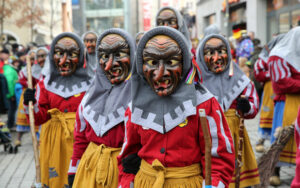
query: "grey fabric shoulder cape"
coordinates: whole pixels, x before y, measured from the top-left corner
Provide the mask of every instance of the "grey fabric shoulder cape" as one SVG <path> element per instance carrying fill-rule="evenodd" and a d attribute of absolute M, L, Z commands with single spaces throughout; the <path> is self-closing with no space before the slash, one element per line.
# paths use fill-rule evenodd
<path fill-rule="evenodd" d="M 90 87 L 92 77 L 90 73 L 89 67 L 85 68 L 83 67 L 84 63 L 84 45 L 81 40 L 76 34 L 68 32 L 64 32 L 66 33 L 62 33 L 55 37 L 51 45 L 49 56 L 49 73 L 45 77 L 44 81 L 45 87 L 48 91 L 52 92 L 64 98 L 67 98 L 72 96 L 86 91 Z M 58 41 L 65 37 L 70 37 L 76 41 L 80 49 L 79 63 L 78 63 L 76 71 L 72 75 L 68 76 L 61 76 L 56 67 L 53 58 L 55 45 Z"/>
<path fill-rule="evenodd" d="M 94 72 L 96 71 L 98 66 L 99 66 L 98 61 L 97 63 L 96 53 L 92 53 L 92 54 L 87 53 L 87 49 L 86 52 L 86 56 L 87 62 L 87 66 L 91 66 L 91 68 Z M 98 40 L 98 34 L 96 32 L 90 31 L 88 31 L 82 35 L 82 40 L 84 40 L 84 38 L 87 34 L 91 33 L 95 35 L 97 38 Z"/>
<path fill-rule="evenodd" d="M 230 48 L 228 41 L 221 35 L 216 34 L 212 34 L 205 37 L 200 43 L 197 49 L 196 57 L 197 57 L 196 61 L 200 68 L 201 72 L 199 76 L 203 78 L 203 83 L 212 94 L 214 94 L 224 111 L 227 111 L 232 103 L 241 93 L 246 87 L 250 83 L 250 79 L 242 72 L 237 64 L 233 62 L 231 57 Z M 205 43 L 212 38 L 219 38 L 227 45 L 228 62 L 227 66 L 222 73 L 216 74 L 210 71 L 207 66 L 204 60 L 204 54 L 203 49 L 204 51 Z M 233 75 L 231 76 L 229 75 L 230 67 L 230 63 L 233 67 Z"/>
<path fill-rule="evenodd" d="M 281 34 L 277 36 L 270 41 L 267 45 L 269 50 L 271 51 L 276 45 L 285 35 L 286 34 Z M 264 62 L 268 62 L 269 55 L 269 51 L 264 47 L 259 55 L 259 59 L 260 57 Z"/>
<path fill-rule="evenodd" d="M 157 27 L 157 18 L 162 11 L 168 9 L 173 10 L 171 11 L 175 12 L 177 19 L 178 25 L 178 29 L 184 36 L 187 41 L 187 42 L 189 49 L 192 49 L 192 45 L 191 43 L 189 31 L 184 19 L 180 12 L 176 9 L 172 7 L 168 6 L 164 7 L 162 7 L 158 12 L 156 16 L 156 23 L 155 23 Z"/>
<path fill-rule="evenodd" d="M 131 79 L 117 85 L 112 85 L 105 75 L 101 67 L 99 66 L 96 72 L 96 74 L 90 88 L 86 93 L 81 103 L 83 109 L 82 114 L 85 120 L 87 120 L 93 129 L 97 136 L 102 136 L 108 131 L 115 126 L 124 121 L 125 110 L 126 110 L 131 99 Z M 132 65 L 134 61 L 135 49 L 135 43 L 133 39 L 126 31 L 117 28 L 113 28 L 103 32 L 99 37 L 97 41 L 97 50 L 101 41 L 106 35 L 111 34 L 118 34 L 126 40 L 129 45 L 130 51 L 130 62 Z M 98 50 L 97 52 L 97 61 L 99 62 Z M 84 130 L 84 126 L 83 128 L 80 132 Z"/>
<path fill-rule="evenodd" d="M 199 84 L 196 88 L 194 84 L 186 84 L 185 79 L 192 68 L 191 57 L 187 42 L 184 36 L 177 30 L 170 27 L 163 26 L 159 26 L 145 33 L 138 45 L 136 55 L 136 60 L 132 72 L 132 102 L 130 106 L 131 112 L 131 121 L 136 124 L 154 130 L 163 134 L 171 130 L 184 121 L 189 116 L 195 115 L 197 106 L 213 97 L 213 96 L 206 88 Z M 183 57 L 183 70 L 182 77 L 177 89 L 171 95 L 163 97 L 159 96 L 153 91 L 144 77 L 142 68 L 143 64 L 143 51 L 147 42 L 156 35 L 167 35 L 176 41 L 181 48 Z"/>
<path fill-rule="evenodd" d="M 294 28 L 287 33 L 285 35 L 276 46 L 272 49 L 270 53 L 270 57 L 273 56 L 277 56 L 282 58 L 283 59 L 299 72 L 300 72 L 300 26 Z"/>

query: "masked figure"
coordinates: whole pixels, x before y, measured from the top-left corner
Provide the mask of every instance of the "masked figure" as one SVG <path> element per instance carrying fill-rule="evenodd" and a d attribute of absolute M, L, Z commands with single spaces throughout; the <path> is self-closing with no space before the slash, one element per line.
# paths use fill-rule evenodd
<path fill-rule="evenodd" d="M 226 187 L 230 182 L 234 167 L 234 153 L 231 135 L 223 113 L 218 103 L 211 93 L 200 84 L 194 84 L 195 69 L 191 63 L 191 58 L 187 43 L 183 35 L 176 30 L 169 27 L 157 27 L 147 32 L 140 41 L 136 54 L 136 60 L 132 72 L 132 101 L 125 113 L 126 122 L 124 143 L 118 160 L 123 163 L 119 171 L 119 187 L 128 188 L 133 186 L 146 188 L 155 187 L 173 188 L 186 187 L 202 187 L 204 159 L 204 140 L 198 113 L 199 109 L 206 111 L 207 126 L 211 128 L 213 145 L 211 162 L 212 172 L 212 186 L 217 187 Z M 132 160 L 136 154 L 142 159 L 140 169 L 135 169 Z"/>
<path fill-rule="evenodd" d="M 135 37 L 136 46 L 137 46 L 140 40 L 145 33 L 145 32 L 142 31 L 142 32 L 137 33 Z"/>
<path fill-rule="evenodd" d="M 183 34 L 188 44 L 188 47 L 191 51 L 192 47 L 192 46 L 190 38 L 189 31 L 185 22 L 180 12 L 177 10 L 171 7 L 162 7 L 158 12 L 156 16 L 156 26 L 168 26 L 178 30 L 179 31 Z"/>
<path fill-rule="evenodd" d="M 246 119 L 251 119 L 255 117 L 258 111 L 258 97 L 254 85 L 249 79 L 239 68 L 239 66 L 231 61 L 230 47 L 228 42 L 222 35 L 213 34 L 205 37 L 201 42 L 197 50 L 197 62 L 200 68 L 202 74 L 198 77 L 202 77 L 203 83 L 209 91 L 213 93 L 219 102 L 225 113 L 225 116 L 234 139 L 235 151 L 235 156 L 237 157 L 239 134 L 240 114 Z M 242 161 L 242 166 L 240 172 L 240 187 L 245 187 L 259 184 L 260 181 L 256 161 L 246 129 L 244 129 L 244 139 Z M 235 187 L 235 172 L 229 187 Z"/>
<path fill-rule="evenodd" d="M 23 135 L 23 133 L 28 132 L 30 132 L 30 127 L 29 122 L 27 119 L 26 114 L 24 110 L 24 104 L 23 106 L 24 99 L 23 95 L 27 87 L 27 81 L 28 75 L 27 70 L 27 66 L 24 66 L 19 73 L 19 80 L 15 87 L 16 92 L 17 94 L 19 90 L 21 92 L 20 96 L 17 114 L 17 117 L 16 122 L 17 126 L 16 130 L 18 134 L 15 143 L 16 146 L 21 146 L 21 139 Z M 32 50 L 28 52 L 28 54 L 30 62 L 26 62 L 31 64 L 31 70 L 33 87 L 35 87 L 41 77 L 41 73 L 42 67 L 39 65 L 44 63 L 41 62 L 41 58 L 38 58 L 40 62 L 40 63 L 36 63 L 36 60 L 38 56 L 37 53 L 40 55 L 42 54 L 47 55 L 48 51 L 45 47 L 41 47 L 36 50 Z M 38 132 L 38 127 L 36 127 L 36 132 Z"/>
<path fill-rule="evenodd" d="M 271 51 L 269 56 L 268 63 L 270 70 L 270 77 L 275 95 L 274 102 L 275 102 L 273 119 L 271 135 L 271 144 L 275 141 L 274 133 L 278 127 L 284 127 L 293 124 L 297 116 L 297 111 L 300 104 L 300 66 L 299 61 L 300 57 L 299 53 L 300 45 L 300 27 L 296 27 L 288 32 L 276 45 Z M 288 166 L 291 164 L 295 164 L 296 152 L 296 144 L 293 136 L 286 145 L 280 155 L 279 162 L 278 166 Z M 279 173 L 280 169 L 275 167 L 275 171 L 273 175 L 270 180 L 270 183 L 275 186 L 280 185 Z"/>
<path fill-rule="evenodd" d="M 47 57 L 48 55 L 48 51 L 45 47 L 41 47 L 37 49 L 36 58 L 38 66 L 39 64 L 41 68 L 43 68 Z"/>
<path fill-rule="evenodd" d="M 98 37 L 97 33 L 90 31 L 88 31 L 82 36 L 84 43 L 85 46 L 87 51 L 86 57 L 87 59 L 87 63 L 89 67 L 90 65 L 92 69 L 95 73 L 98 65 L 98 63 L 96 57 L 96 47 L 97 37 Z"/>
<path fill-rule="evenodd" d="M 131 99 L 130 95 L 131 91 L 130 71 L 131 63 L 134 59 L 135 49 L 134 41 L 128 33 L 120 29 L 113 29 L 105 30 L 99 38 L 97 44 L 97 61 L 102 65 L 97 70 L 95 78 L 91 86 L 87 92 L 78 109 L 76 119 L 74 136 L 75 140 L 73 154 L 69 170 L 69 184 L 79 188 L 83 187 L 96 188 L 117 188 L 118 182 L 118 169 L 117 156 L 120 152 L 124 137 L 124 114 Z M 74 184 L 72 183 L 75 175 Z"/>
<path fill-rule="evenodd" d="M 92 77 L 87 73 L 90 71 L 83 67 L 84 63 L 84 46 L 80 38 L 76 34 L 66 32 L 55 37 L 51 45 L 49 56 L 49 72 L 37 85 L 36 90 L 27 89 L 24 94 L 24 102 L 26 111 L 28 112 L 27 106 L 29 101 L 33 101 L 34 105 L 34 110 L 35 124 L 39 125 L 43 124 L 41 132 L 40 156 L 41 174 L 41 180 L 44 187 L 68 187 L 68 173 L 69 163 L 72 155 L 73 147 L 73 134 L 75 119 L 75 113 L 86 91 L 90 85 Z"/>
<path fill-rule="evenodd" d="M 273 116 L 274 108 L 274 104 L 273 100 L 275 96 L 272 86 L 270 78 L 269 68 L 268 61 L 270 51 L 274 48 L 277 43 L 283 38 L 284 34 L 281 34 L 269 42 L 267 46 L 263 48 L 262 52 L 259 55 L 259 57 L 254 66 L 254 75 L 256 80 L 264 84 L 263 94 L 260 117 L 259 127 L 258 131 L 259 131 L 260 138 L 257 143 L 255 148 L 257 152 L 263 152 L 265 151 L 264 144 L 265 139 L 270 140 L 271 134 Z"/>

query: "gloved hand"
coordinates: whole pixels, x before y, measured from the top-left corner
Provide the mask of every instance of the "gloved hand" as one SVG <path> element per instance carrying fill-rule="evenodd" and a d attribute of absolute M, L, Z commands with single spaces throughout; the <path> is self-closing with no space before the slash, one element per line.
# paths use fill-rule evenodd
<path fill-rule="evenodd" d="M 33 101 L 34 104 L 36 102 L 35 95 L 35 91 L 37 90 L 33 89 L 27 88 L 24 93 L 24 104 L 27 105 L 28 105 L 29 101 Z"/>
<path fill-rule="evenodd" d="M 72 188 L 75 177 L 75 174 L 71 174 L 69 175 L 68 176 L 68 180 L 69 188 Z"/>
<path fill-rule="evenodd" d="M 129 155 L 123 159 L 122 158 L 123 172 L 132 174 L 136 174 L 139 170 L 141 162 L 141 158 L 136 154 L 138 153 L 134 153 Z"/>
<path fill-rule="evenodd" d="M 248 98 L 244 98 L 240 97 L 238 98 L 237 99 L 237 110 L 243 113 L 244 114 L 249 112 L 251 108 L 250 102 L 249 102 Z"/>

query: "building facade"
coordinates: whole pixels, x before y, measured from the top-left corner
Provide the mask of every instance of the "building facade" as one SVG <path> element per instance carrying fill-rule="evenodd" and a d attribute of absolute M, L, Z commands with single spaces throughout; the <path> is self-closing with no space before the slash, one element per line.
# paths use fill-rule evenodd
<path fill-rule="evenodd" d="M 19 18 L 21 18 L 24 13 L 18 9 L 15 10 L 12 15 L 4 20 L 4 24 L 3 32 L 4 34 L 1 38 L 3 44 L 8 43 L 12 44 L 15 43 L 26 45 L 31 42 L 34 42 L 38 45 L 45 45 L 50 44 L 53 38 L 54 37 L 63 31 L 63 20 L 62 7 L 65 7 L 65 15 L 68 15 L 64 24 L 66 26 L 67 24 L 68 31 L 72 31 L 71 25 L 72 21 L 72 17 L 71 0 L 33 0 L 27 1 L 30 7 L 34 11 L 38 9 L 41 11 L 40 19 L 42 20 L 42 23 L 37 23 L 33 20 L 31 25 L 29 20 L 23 20 L 29 23 L 27 24 L 23 24 L 20 26 L 16 23 Z"/>
<path fill-rule="evenodd" d="M 283 33 L 300 24 L 300 0 L 199 0 L 197 3 L 197 27 L 198 36 L 201 37 L 205 28 L 211 24 L 216 24 L 221 30 L 223 35 L 229 36 L 233 35 L 231 29 L 233 25 L 238 24 L 243 25 L 244 29 L 255 32 L 255 36 L 260 39 L 262 44 L 264 44 L 272 38 L 273 34 Z"/>

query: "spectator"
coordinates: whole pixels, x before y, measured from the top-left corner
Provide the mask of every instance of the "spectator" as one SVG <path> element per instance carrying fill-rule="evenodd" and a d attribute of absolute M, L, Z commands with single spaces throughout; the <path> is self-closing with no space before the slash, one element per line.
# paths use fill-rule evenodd
<path fill-rule="evenodd" d="M 15 117 L 16 111 L 17 105 L 16 107 L 15 89 L 15 85 L 18 80 L 18 75 L 17 70 L 20 63 L 20 61 L 16 59 L 14 60 L 13 60 L 11 64 L 8 64 L 4 65 L 3 69 L 4 71 L 4 75 L 6 79 L 8 88 L 8 93 L 6 96 L 9 102 L 8 113 L 8 118 L 7 125 L 9 129 L 12 129 L 15 123 Z"/>
<path fill-rule="evenodd" d="M 3 67 L 6 61 L 8 60 L 9 56 L 9 51 L 8 50 L 4 48 L 4 49 L 0 51 L 0 74 L 3 74 Z"/>
<path fill-rule="evenodd" d="M 252 41 L 251 40 L 248 36 L 246 30 L 234 29 L 233 32 L 233 36 L 237 41 L 236 55 L 236 59 L 239 59 L 240 57 L 244 57 L 248 59 L 248 60 L 250 59 L 252 54 L 254 50 L 254 46 Z"/>
<path fill-rule="evenodd" d="M 255 32 L 254 31 L 250 31 L 248 34 L 249 38 L 253 41 L 255 38 Z"/>

